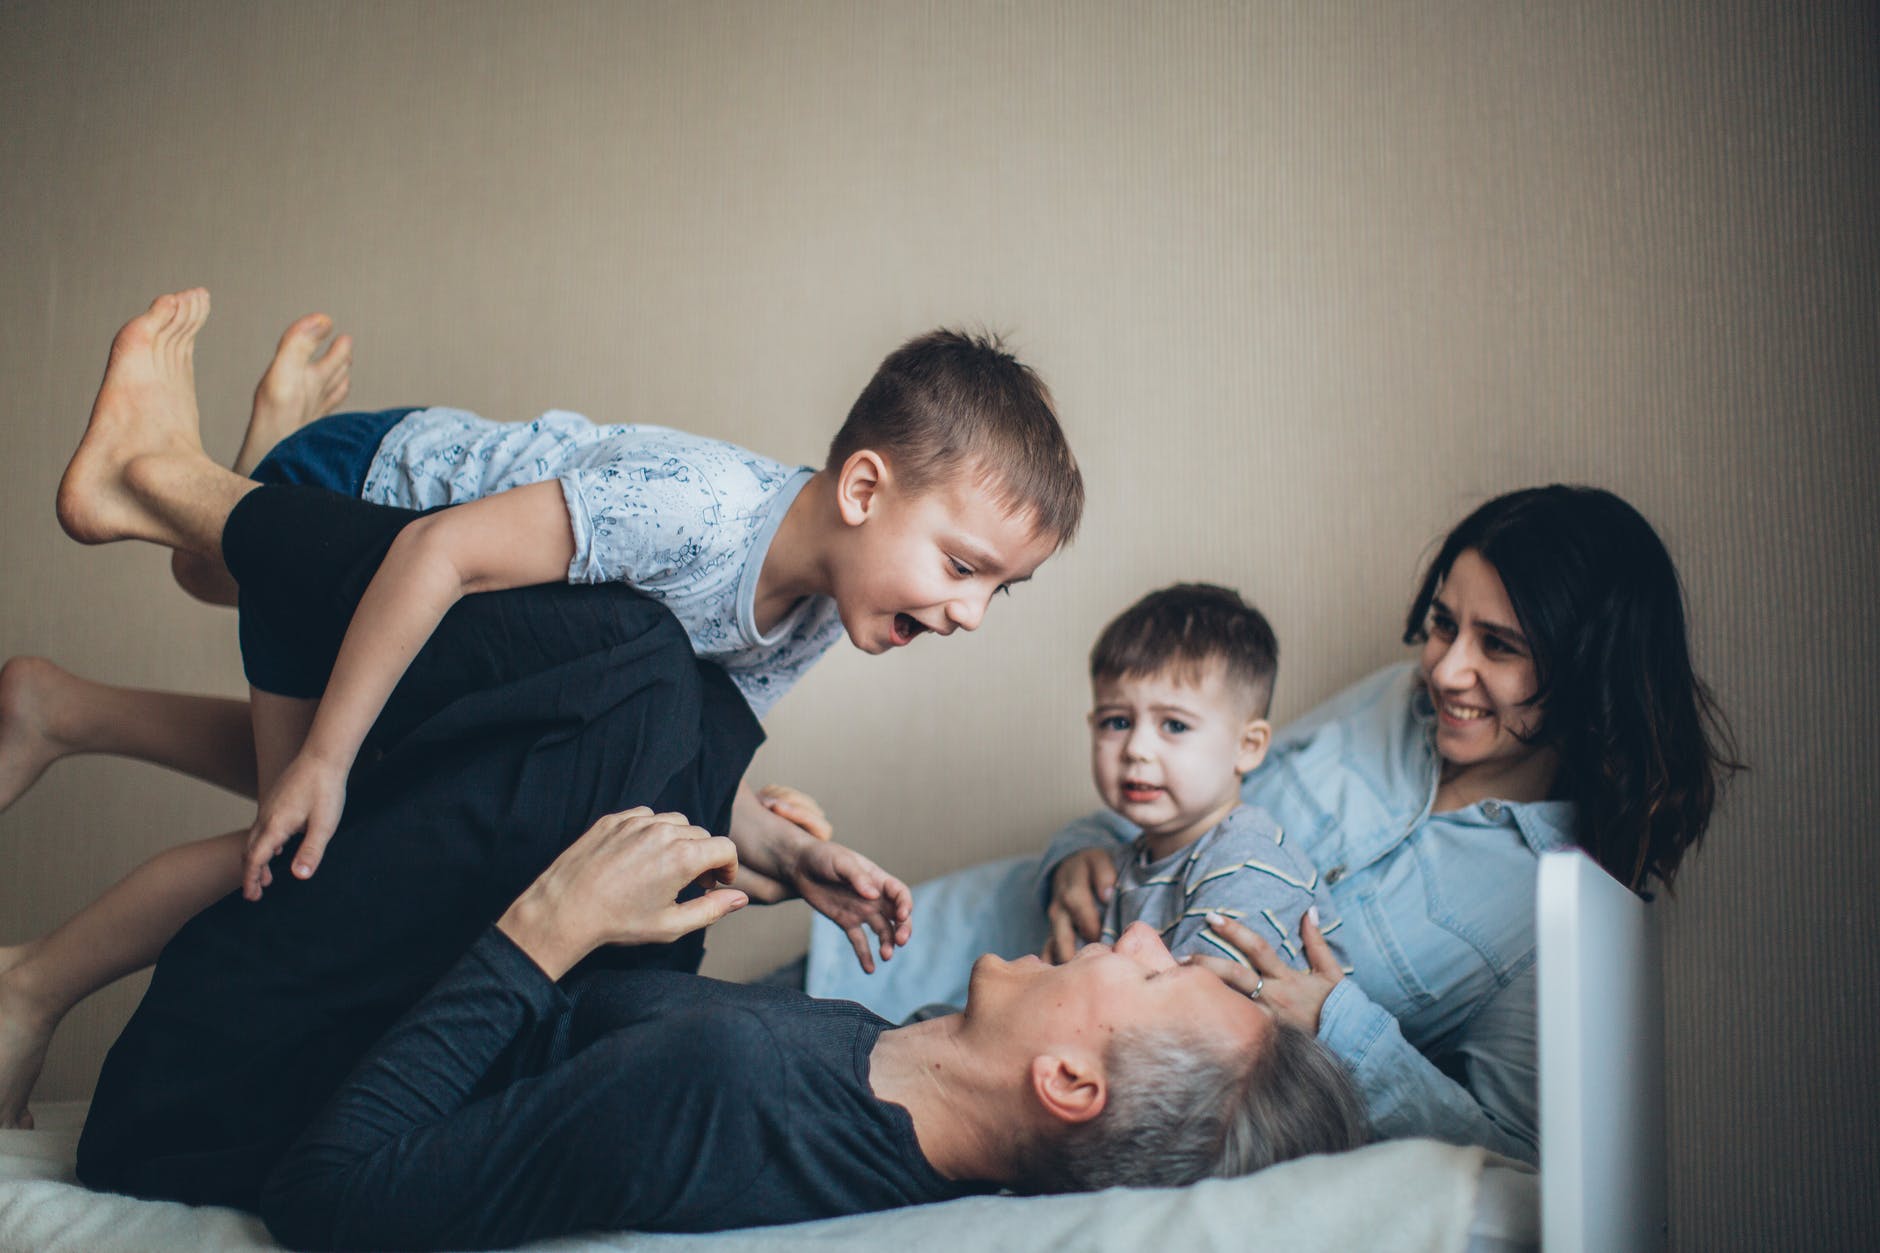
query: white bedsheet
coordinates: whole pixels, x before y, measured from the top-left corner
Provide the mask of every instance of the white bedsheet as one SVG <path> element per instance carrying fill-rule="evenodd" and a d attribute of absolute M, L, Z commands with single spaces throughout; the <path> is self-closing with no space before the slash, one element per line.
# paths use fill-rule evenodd
<path fill-rule="evenodd" d="M 1273 1250 L 1285 1253 L 1360 1249 L 1460 1253 L 1468 1242 L 1484 1151 L 1418 1140 L 1377 1144 L 1352 1153 L 1298 1160 L 1244 1179 L 1210 1181 L 1186 1189 L 1116 1190 L 1096 1194 L 1034 1198 L 987 1197 L 812 1223 L 702 1236 L 611 1234 L 533 1243 L 532 1251 L 625 1250 L 646 1253 L 704 1248 L 734 1253 L 875 1253 L 917 1250 L 1138 1250 L 1151 1248 Z M 72 1163 L 85 1106 L 80 1102 L 36 1106 L 39 1131 L 0 1131 L 0 1253 L 157 1253 L 275 1249 L 259 1219 L 233 1210 L 144 1201 L 90 1192 L 75 1183 Z"/>

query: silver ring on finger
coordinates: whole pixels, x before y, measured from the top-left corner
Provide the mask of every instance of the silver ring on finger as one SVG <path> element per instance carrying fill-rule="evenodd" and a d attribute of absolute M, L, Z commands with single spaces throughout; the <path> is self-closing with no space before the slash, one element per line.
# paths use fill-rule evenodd
<path fill-rule="evenodd" d="M 1264 976 L 1256 976 L 1256 984 L 1249 994 L 1250 999 L 1255 1000 L 1261 999 L 1264 985 Z"/>

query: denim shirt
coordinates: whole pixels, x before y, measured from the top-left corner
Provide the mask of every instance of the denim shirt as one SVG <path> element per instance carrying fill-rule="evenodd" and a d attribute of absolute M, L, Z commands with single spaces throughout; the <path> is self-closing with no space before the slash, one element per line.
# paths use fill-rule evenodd
<path fill-rule="evenodd" d="M 1339 944 L 1353 973 L 1335 987 L 1321 1010 L 1319 1037 L 1352 1068 L 1379 1138 L 1422 1136 L 1484 1147 L 1529 1162 L 1537 1160 L 1535 880 L 1539 853 L 1572 845 L 1572 806 L 1560 801 L 1517 803 L 1488 800 L 1448 813 L 1431 813 L 1439 778 L 1431 710 L 1412 665 L 1400 663 L 1368 677 L 1284 729 L 1263 764 L 1243 783 L 1243 799 L 1268 811 L 1319 869 L 1344 920 Z M 928 1000 L 959 1000 L 972 959 L 987 949 L 1009 956 L 1041 948 L 1046 934 L 1038 901 L 1057 863 L 1080 847 L 1112 847 L 1135 836 L 1134 827 L 1106 810 L 1065 827 L 1042 859 L 1014 859 L 964 871 L 915 890 L 917 939 L 876 982 L 839 965 L 850 946 L 839 930 L 817 918 L 809 967 L 810 992 L 862 1000 L 891 1018 Z"/>

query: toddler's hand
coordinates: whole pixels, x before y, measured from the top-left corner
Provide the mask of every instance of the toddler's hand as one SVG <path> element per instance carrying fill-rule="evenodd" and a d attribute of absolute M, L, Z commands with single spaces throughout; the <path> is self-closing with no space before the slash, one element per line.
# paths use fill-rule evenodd
<path fill-rule="evenodd" d="M 806 848 L 791 869 L 792 885 L 811 906 L 837 924 L 848 935 L 863 971 L 873 973 L 874 957 L 868 931 L 872 929 L 882 961 L 890 960 L 896 947 L 906 945 L 911 937 L 912 894 L 906 885 L 851 849 L 835 843 L 819 843 Z"/>
<path fill-rule="evenodd" d="M 802 829 L 819 840 L 828 841 L 833 838 L 833 827 L 819 803 L 799 790 L 785 785 L 769 784 L 756 791 L 757 798 L 767 809 Z"/>
<path fill-rule="evenodd" d="M 1069 961 L 1083 944 L 1096 941 L 1101 935 L 1105 908 L 1113 892 L 1116 875 L 1114 858 L 1108 850 L 1092 847 L 1066 857 L 1053 874 L 1051 900 L 1047 912 L 1051 935 L 1042 954 L 1045 960 L 1057 964 Z"/>
<path fill-rule="evenodd" d="M 339 765 L 301 753 L 288 765 L 262 802 L 256 820 L 249 833 L 242 888 L 245 899 L 259 900 L 262 890 L 272 882 L 269 863 L 296 833 L 305 832 L 291 867 L 296 878 L 307 879 L 316 871 L 344 808 L 347 770 Z"/>

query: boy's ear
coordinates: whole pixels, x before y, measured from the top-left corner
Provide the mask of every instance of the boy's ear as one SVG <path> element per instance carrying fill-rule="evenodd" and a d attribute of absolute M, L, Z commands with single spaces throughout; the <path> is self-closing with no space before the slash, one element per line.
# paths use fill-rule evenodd
<path fill-rule="evenodd" d="M 1244 776 L 1258 767 L 1265 758 L 1272 736 L 1272 728 L 1264 718 L 1256 718 L 1247 722 L 1242 731 L 1235 768 L 1237 773 Z"/>
<path fill-rule="evenodd" d="M 1086 1122 L 1100 1114 L 1107 1102 L 1107 1077 L 1100 1062 L 1093 1058 L 1042 1054 L 1032 1058 L 1029 1075 L 1033 1095 L 1042 1111 L 1054 1121 L 1071 1124 Z"/>
<path fill-rule="evenodd" d="M 881 455 L 869 449 L 861 449 L 851 454 L 841 467 L 835 486 L 839 514 L 846 525 L 859 526 L 871 513 L 888 478 L 887 466 Z"/>

